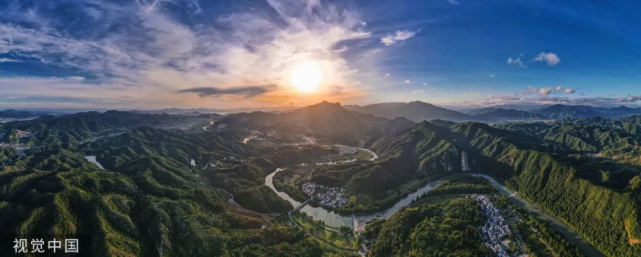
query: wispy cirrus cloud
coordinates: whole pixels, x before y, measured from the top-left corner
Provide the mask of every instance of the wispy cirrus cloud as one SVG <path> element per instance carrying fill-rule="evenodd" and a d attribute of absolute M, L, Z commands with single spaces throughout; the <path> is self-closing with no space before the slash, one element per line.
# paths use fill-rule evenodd
<path fill-rule="evenodd" d="M 507 63 L 511 65 L 515 65 L 520 67 L 525 68 L 527 67 L 523 62 L 520 57 L 515 58 L 509 57 L 508 56 Z"/>
<path fill-rule="evenodd" d="M 131 97 L 138 97 L 141 101 L 152 103 L 163 95 L 179 104 L 203 104 L 203 101 L 226 106 L 224 98 L 194 100 L 189 94 L 175 94 L 176 91 L 209 87 L 213 84 L 220 89 L 241 87 L 245 85 L 275 84 L 280 86 L 276 89 L 265 94 L 293 94 L 287 78 L 292 65 L 312 61 L 325 74 L 321 92 L 334 92 L 330 85 L 345 85 L 344 95 L 358 95 L 358 84 L 353 77 L 359 71 L 349 65 L 343 54 L 350 51 L 365 51 L 369 49 L 336 47 L 340 42 L 365 39 L 371 36 L 358 14 L 348 9 L 315 0 L 267 0 L 266 6 L 206 17 L 197 0 L 171 1 L 140 1 L 125 2 L 60 0 L 55 6 L 46 1 L 14 2 L 9 6 L 0 6 L 0 53 L 16 58 L 1 60 L 27 60 L 38 65 L 52 66 L 74 73 L 82 72 L 92 78 L 79 85 L 99 91 L 127 87 Z M 52 94 L 60 88 L 42 87 L 41 94 Z M 73 17 L 62 15 L 73 11 Z M 97 94 L 107 98 L 111 94 Z M 408 36 L 401 34 L 399 38 Z"/>
<path fill-rule="evenodd" d="M 459 6 L 460 4 L 458 1 L 454 0 L 447 0 L 449 4 Z"/>
<path fill-rule="evenodd" d="M 21 61 L 13 59 L 5 58 L 0 58 L 0 63 L 16 62 L 21 62 Z"/>
<path fill-rule="evenodd" d="M 402 30 L 397 31 L 393 34 L 389 34 L 385 36 L 380 39 L 381 43 L 382 43 L 387 46 L 390 46 L 400 41 L 404 41 L 415 36 L 415 35 L 421 31 L 420 29 L 416 31 Z"/>

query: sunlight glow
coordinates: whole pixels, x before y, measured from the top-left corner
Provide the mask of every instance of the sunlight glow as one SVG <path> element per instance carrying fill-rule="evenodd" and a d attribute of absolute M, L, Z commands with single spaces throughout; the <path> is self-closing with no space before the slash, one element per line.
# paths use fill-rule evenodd
<path fill-rule="evenodd" d="M 312 92 L 321 84 L 322 80 L 322 73 L 318 66 L 311 63 L 301 63 L 293 67 L 290 74 L 290 82 L 292 86 L 296 87 L 299 91 L 304 92 Z"/>

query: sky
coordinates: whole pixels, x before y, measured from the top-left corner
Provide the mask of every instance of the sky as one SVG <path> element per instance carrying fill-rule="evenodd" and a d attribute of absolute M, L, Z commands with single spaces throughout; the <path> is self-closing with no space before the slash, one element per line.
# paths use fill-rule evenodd
<path fill-rule="evenodd" d="M 302 106 L 326 100 L 345 104 L 420 101 L 451 107 L 477 107 L 507 104 L 578 104 L 600 106 L 639 106 L 641 95 L 641 1 L 466 0 L 126 0 L 0 0 L 0 108 L 107 108 L 112 109 L 213 108 L 217 109 Z M 320 74 L 319 86 L 312 90 L 301 90 L 292 79 L 297 70 L 309 66 Z"/>

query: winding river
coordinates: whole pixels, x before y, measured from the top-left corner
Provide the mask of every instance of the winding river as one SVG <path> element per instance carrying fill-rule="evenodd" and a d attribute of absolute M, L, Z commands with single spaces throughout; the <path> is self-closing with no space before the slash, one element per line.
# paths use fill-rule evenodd
<path fill-rule="evenodd" d="M 512 192 L 496 181 L 492 178 L 486 175 L 472 174 L 474 176 L 482 177 L 489 180 L 501 193 L 509 197 L 512 203 L 526 210 L 531 215 L 540 220 L 548 221 L 546 222 L 558 232 L 564 236 L 568 241 L 576 245 L 586 256 L 603 257 L 604 255 L 602 254 L 594 247 L 570 227 L 562 221 L 558 219 L 551 214 L 544 210 L 536 207 L 528 201 L 518 195 L 518 192 Z"/>
<path fill-rule="evenodd" d="M 373 214 L 368 215 L 350 216 L 342 215 L 332 211 L 319 207 L 313 207 L 309 205 L 305 205 L 300 211 L 312 216 L 316 220 L 320 220 L 324 221 L 326 225 L 334 227 L 345 226 L 353 227 L 357 230 L 364 228 L 365 224 L 370 221 L 376 219 L 385 219 L 390 217 L 401 208 L 411 204 L 412 200 L 435 187 L 441 180 L 435 180 L 420 188 L 399 201 L 391 207 L 383 211 Z M 285 170 L 280 168 L 265 177 L 265 184 L 269 187 L 281 198 L 289 202 L 294 206 L 299 206 L 301 203 L 292 198 L 288 195 L 286 193 L 277 191 L 273 185 L 273 177 L 280 171 Z"/>
<path fill-rule="evenodd" d="M 438 179 L 428 183 L 414 192 L 405 197 L 389 208 L 383 211 L 370 215 L 354 216 L 342 215 L 332 211 L 319 207 L 313 207 L 307 204 L 299 211 L 303 212 L 317 220 L 323 220 L 325 224 L 333 227 L 348 226 L 360 231 L 365 227 L 366 223 L 375 219 L 386 219 L 390 217 L 400 209 L 411 204 L 412 200 L 434 188 L 443 179 Z M 517 192 L 512 192 L 496 181 L 487 175 L 471 174 L 488 179 L 503 194 L 509 197 L 512 203 L 525 209 L 531 215 L 540 220 L 544 220 L 553 228 L 560 233 L 570 242 L 574 244 L 587 256 L 600 257 L 604 256 L 595 248 L 570 227 L 563 222 L 544 210 L 539 208 L 535 210 L 535 206 L 523 198 L 519 196 Z M 281 198 L 289 202 L 295 207 L 302 204 L 283 192 L 276 190 L 273 184 L 273 177 L 280 171 L 285 169 L 279 168 L 265 178 L 265 184 L 269 187 Z M 370 161 L 376 160 L 378 156 L 369 149 L 358 148 L 369 153 L 373 156 Z"/>

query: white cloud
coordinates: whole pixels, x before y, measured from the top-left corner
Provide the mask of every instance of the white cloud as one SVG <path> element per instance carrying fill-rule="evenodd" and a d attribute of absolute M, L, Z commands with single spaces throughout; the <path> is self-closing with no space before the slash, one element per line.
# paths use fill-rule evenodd
<path fill-rule="evenodd" d="M 518 57 L 515 59 L 511 57 L 509 57 L 507 61 L 508 64 L 512 65 L 516 65 L 520 67 L 525 68 L 527 67 L 522 61 L 520 57 Z"/>
<path fill-rule="evenodd" d="M 565 89 L 565 93 L 568 94 L 572 94 L 576 92 L 574 89 L 568 88 L 569 89 Z"/>
<path fill-rule="evenodd" d="M 419 31 L 420 33 L 420 29 L 416 31 L 402 30 L 400 30 L 396 31 L 394 35 L 390 34 L 387 35 L 381 38 L 381 43 L 382 43 L 387 46 L 393 45 L 394 44 L 399 41 L 404 41 L 415 36 Z"/>
<path fill-rule="evenodd" d="M 532 60 L 535 61 L 543 61 L 547 63 L 549 67 L 550 66 L 553 66 L 559 63 L 560 62 L 560 58 L 554 53 L 550 52 L 550 53 L 541 52 L 537 57 Z"/>
<path fill-rule="evenodd" d="M 335 46 L 340 42 L 368 38 L 370 34 L 356 13 L 316 0 L 268 0 L 269 8 L 276 13 L 268 15 L 255 9 L 223 15 L 203 24 L 191 26 L 176 18 L 176 10 L 187 15 L 202 15 L 198 1 L 171 2 L 159 0 L 148 4 L 137 1 L 116 4 L 105 1 L 94 1 L 90 6 L 83 1 L 68 1 L 68 9 L 78 11 L 78 15 L 85 13 L 92 18 L 82 22 L 91 30 L 91 34 L 78 36 L 46 25 L 50 22 L 44 18 L 58 14 L 38 15 L 38 11 L 47 11 L 49 3 L 45 1 L 30 2 L 31 14 L 35 20 L 26 27 L 18 23 L 0 23 L 0 54 L 10 54 L 47 65 L 79 70 L 89 74 L 102 86 L 95 91 L 124 86 L 144 88 L 139 95 L 132 93 L 130 97 L 155 99 L 165 95 L 177 102 L 184 102 L 190 95 L 173 96 L 177 90 L 215 85 L 224 88 L 271 83 L 289 87 L 287 76 L 292 66 L 302 62 L 314 62 L 322 71 L 326 85 L 345 85 L 349 93 L 358 90 L 352 76 L 359 71 L 350 66 Z M 15 17 L 26 14 L 0 6 L 0 14 Z M 398 40 L 405 40 L 414 34 L 397 33 Z M 43 87 L 42 95 L 58 89 L 53 87 Z M 54 20 L 64 28 L 66 19 Z M 224 105 L 221 100 L 217 98 L 217 104 Z M 338 48 L 344 51 L 354 51 L 346 48 Z M 67 95 L 77 91 L 66 91 Z"/>
<path fill-rule="evenodd" d="M 411 81 L 409 80 L 405 80 L 404 83 L 411 83 Z"/>
<path fill-rule="evenodd" d="M 559 91 L 563 90 L 563 87 L 562 86 L 558 86 L 557 85 L 556 90 Z"/>
<path fill-rule="evenodd" d="M 387 77 L 392 75 L 390 73 L 386 73 L 384 76 Z"/>
<path fill-rule="evenodd" d="M 488 75 L 490 78 L 494 78 L 496 76 L 493 74 L 488 74 Z"/>
<path fill-rule="evenodd" d="M 427 83 L 423 82 L 423 85 L 426 86 L 427 86 Z"/>
<path fill-rule="evenodd" d="M 633 102 L 641 101 L 641 96 L 636 96 L 630 95 L 628 96 L 623 98 L 619 98 L 615 100 L 616 103 L 620 103 Z"/>
<path fill-rule="evenodd" d="M 449 4 L 450 3 L 452 5 L 454 5 L 459 6 L 460 4 L 458 1 L 454 0 L 447 0 Z"/>
<path fill-rule="evenodd" d="M 18 60 L 10 59 L 6 58 L 0 58 L 0 63 L 13 62 L 21 62 Z"/>
<path fill-rule="evenodd" d="M 550 95 L 552 91 L 552 88 L 542 88 L 539 90 L 539 94 L 546 95 Z"/>
<path fill-rule="evenodd" d="M 412 93 L 425 93 L 425 91 L 423 90 L 416 90 L 412 91 Z"/>

